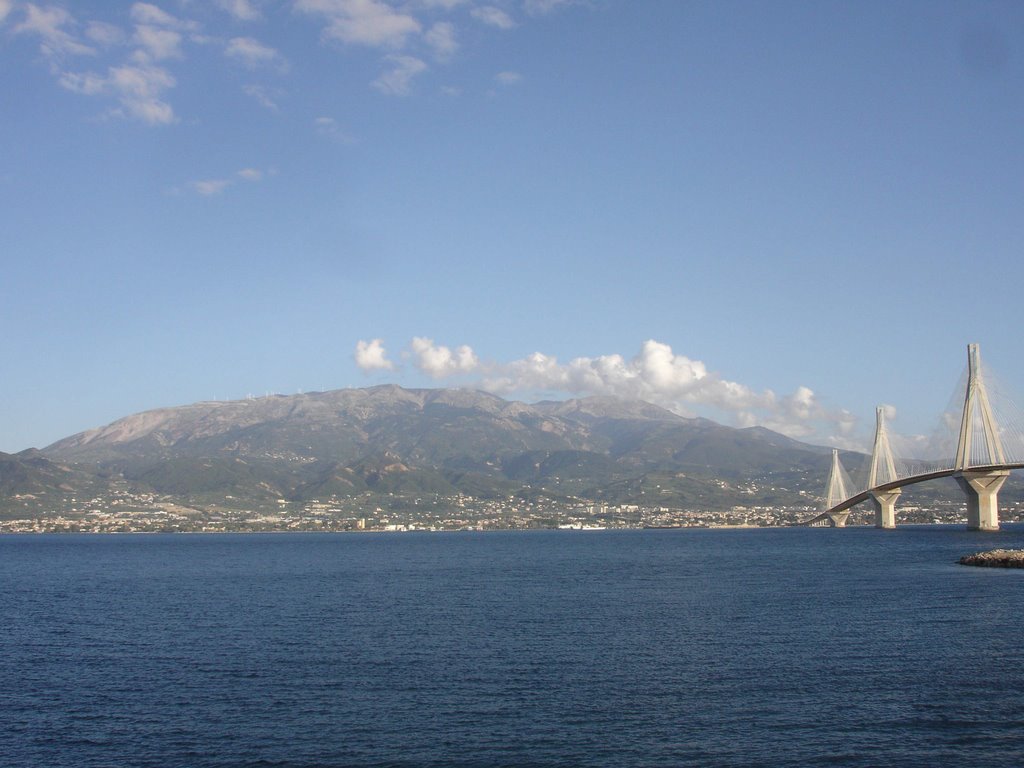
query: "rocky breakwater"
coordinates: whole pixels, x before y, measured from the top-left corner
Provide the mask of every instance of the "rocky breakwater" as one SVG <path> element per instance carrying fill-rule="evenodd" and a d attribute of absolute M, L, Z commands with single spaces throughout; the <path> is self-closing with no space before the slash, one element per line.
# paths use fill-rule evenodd
<path fill-rule="evenodd" d="M 986 567 L 1024 568 L 1024 550 L 995 549 L 965 556 L 959 559 L 959 564 Z"/>

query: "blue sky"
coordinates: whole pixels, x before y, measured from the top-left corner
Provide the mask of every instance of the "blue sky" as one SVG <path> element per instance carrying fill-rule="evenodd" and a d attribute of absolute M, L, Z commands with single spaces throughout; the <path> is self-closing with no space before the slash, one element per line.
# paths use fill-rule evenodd
<path fill-rule="evenodd" d="M 635 396 L 734 425 L 764 424 L 804 439 L 850 446 L 869 437 L 875 404 L 895 407 L 894 431 L 928 432 L 947 403 L 973 341 L 1004 381 L 1024 383 L 1021 342 L 1024 235 L 1024 6 L 1015 2 L 628 2 L 621 0 L 162 0 L 153 3 L 0 1 L 0 323 L 0 449 L 12 453 L 142 410 L 199 401 L 396 382 L 406 386 L 475 386 L 525 400 L 599 394 Z"/>

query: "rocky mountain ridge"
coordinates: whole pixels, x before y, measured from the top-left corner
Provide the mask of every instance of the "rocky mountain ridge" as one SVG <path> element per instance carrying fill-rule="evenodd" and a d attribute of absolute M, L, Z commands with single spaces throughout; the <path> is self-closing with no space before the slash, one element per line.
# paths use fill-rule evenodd
<path fill-rule="evenodd" d="M 804 444 L 763 428 L 733 429 L 702 418 L 685 418 L 647 402 L 601 397 L 527 404 L 468 389 L 413 389 L 385 386 L 223 402 L 205 402 L 138 413 L 56 442 L 29 457 L 10 459 L 7 474 L 7 496 L 32 486 L 55 493 L 118 481 L 138 490 L 190 499 L 230 498 L 242 504 L 348 495 L 409 493 L 495 497 L 518 493 L 605 501 L 724 508 L 740 503 L 798 503 L 817 490 L 828 470 L 828 449 Z"/>

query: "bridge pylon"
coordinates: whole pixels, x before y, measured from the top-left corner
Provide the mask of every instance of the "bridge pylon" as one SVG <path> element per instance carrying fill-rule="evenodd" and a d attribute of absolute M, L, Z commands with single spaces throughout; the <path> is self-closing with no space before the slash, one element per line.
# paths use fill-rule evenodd
<path fill-rule="evenodd" d="M 885 529 L 895 528 L 895 503 L 901 494 L 900 488 L 885 491 L 877 490 L 879 486 L 897 479 L 895 463 L 887 433 L 884 408 L 878 407 L 876 411 L 876 430 L 867 485 L 875 512 L 875 527 Z"/>
<path fill-rule="evenodd" d="M 971 467 L 991 467 L 1006 464 L 999 429 L 990 405 L 981 369 L 979 345 L 971 343 L 968 347 L 968 379 L 954 468 L 956 472 L 954 476 L 967 497 L 967 530 L 998 530 L 998 493 L 1009 474 L 1006 470 L 991 469 L 972 471 Z"/>
<path fill-rule="evenodd" d="M 972 466 L 988 466 L 1005 464 L 1005 457 L 998 427 L 990 405 L 980 363 L 980 353 L 978 344 L 969 344 L 968 349 L 968 379 L 957 450 L 954 468 L 959 471 L 967 470 Z"/>
<path fill-rule="evenodd" d="M 851 495 L 849 491 L 846 476 L 839 459 L 839 449 L 832 449 L 832 460 L 826 493 L 825 506 L 826 511 L 832 509 L 848 499 Z M 849 511 L 826 514 L 832 527 L 845 527 L 846 522 L 849 515 Z"/>

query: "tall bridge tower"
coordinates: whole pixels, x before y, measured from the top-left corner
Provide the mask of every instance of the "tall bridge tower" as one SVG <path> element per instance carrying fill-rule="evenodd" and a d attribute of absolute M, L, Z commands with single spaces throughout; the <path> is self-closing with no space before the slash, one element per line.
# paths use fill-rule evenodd
<path fill-rule="evenodd" d="M 829 511 L 843 502 L 851 496 L 848 480 L 840 462 L 838 449 L 832 449 L 832 459 L 825 501 L 825 509 Z M 849 510 L 841 512 L 833 513 L 827 512 L 828 522 L 832 527 L 844 527 L 849 514 Z"/>
<path fill-rule="evenodd" d="M 1010 473 L 995 468 L 1006 463 L 1000 432 L 990 405 L 981 368 L 979 346 L 971 343 L 968 347 L 968 380 L 953 475 L 967 497 L 967 530 L 998 530 L 998 493 Z"/>
<path fill-rule="evenodd" d="M 867 486 L 870 490 L 871 503 L 875 511 L 875 527 L 887 529 L 895 528 L 895 504 L 902 491 L 899 487 L 888 490 L 882 490 L 877 487 L 898 479 L 893 455 L 889 441 L 885 418 L 885 409 L 879 406 L 876 410 L 876 431 L 872 452 L 868 482 Z"/>

